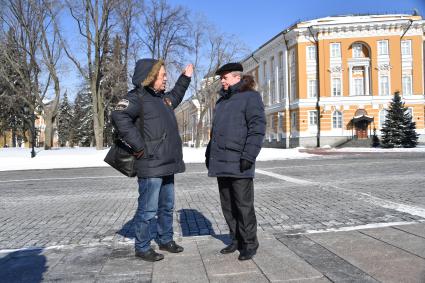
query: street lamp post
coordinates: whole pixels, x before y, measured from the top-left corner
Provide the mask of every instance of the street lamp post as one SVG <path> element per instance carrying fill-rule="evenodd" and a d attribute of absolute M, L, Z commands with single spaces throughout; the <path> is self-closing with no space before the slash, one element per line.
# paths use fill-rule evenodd
<path fill-rule="evenodd" d="M 31 158 L 34 158 L 36 155 L 35 148 L 34 150 L 35 142 L 36 131 L 35 128 L 35 116 L 34 111 L 32 111 L 31 116 L 31 129 L 32 139 L 32 143 Z"/>

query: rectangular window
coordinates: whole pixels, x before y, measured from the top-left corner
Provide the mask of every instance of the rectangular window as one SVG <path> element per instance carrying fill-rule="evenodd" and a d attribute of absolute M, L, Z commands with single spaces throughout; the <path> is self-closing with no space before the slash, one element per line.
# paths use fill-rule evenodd
<path fill-rule="evenodd" d="M 387 55 L 389 54 L 388 47 L 388 40 L 380 40 L 382 41 L 378 41 L 378 55 Z"/>
<path fill-rule="evenodd" d="M 307 59 L 310 60 L 316 60 L 316 46 L 307 46 Z"/>
<path fill-rule="evenodd" d="M 296 112 L 292 112 L 291 115 L 291 127 L 292 129 L 296 129 L 297 125 L 297 119 L 296 121 L 297 115 L 296 115 L 297 113 Z"/>
<path fill-rule="evenodd" d="M 412 95 L 412 79 L 411 75 L 404 75 L 403 78 L 402 82 L 403 88 L 403 95 Z"/>
<path fill-rule="evenodd" d="M 364 89 L 363 78 L 354 78 L 354 93 L 357 97 L 358 96 L 364 95 Z"/>
<path fill-rule="evenodd" d="M 331 43 L 331 55 L 330 53 L 331 58 L 340 58 L 341 56 L 340 43 Z"/>
<path fill-rule="evenodd" d="M 332 119 L 333 121 L 333 128 L 340 129 L 338 128 L 342 128 L 342 113 L 338 111 L 334 112 Z"/>
<path fill-rule="evenodd" d="M 402 40 L 401 43 L 401 47 L 402 55 L 406 56 L 410 56 L 411 54 L 411 40 Z"/>
<path fill-rule="evenodd" d="M 309 120 L 309 127 L 317 126 L 318 119 L 317 112 L 317 111 L 313 110 L 315 111 L 310 111 L 308 112 Z"/>
<path fill-rule="evenodd" d="M 317 80 L 313 79 L 309 79 L 311 80 L 308 80 L 308 97 L 311 98 L 317 97 Z"/>
<path fill-rule="evenodd" d="M 354 58 L 358 58 L 362 57 L 362 45 L 360 44 L 354 44 L 352 48 L 353 52 L 353 56 Z"/>
<path fill-rule="evenodd" d="M 384 76 L 380 76 L 380 86 L 379 93 L 381 96 L 385 96 L 390 95 L 389 86 L 389 79 L 387 75 L 382 75 Z"/>
<path fill-rule="evenodd" d="M 332 81 L 332 95 L 335 96 L 341 96 L 341 79 L 339 78 L 333 78 Z"/>
<path fill-rule="evenodd" d="M 264 61 L 263 64 L 263 80 L 265 84 L 267 80 L 267 61 Z"/>

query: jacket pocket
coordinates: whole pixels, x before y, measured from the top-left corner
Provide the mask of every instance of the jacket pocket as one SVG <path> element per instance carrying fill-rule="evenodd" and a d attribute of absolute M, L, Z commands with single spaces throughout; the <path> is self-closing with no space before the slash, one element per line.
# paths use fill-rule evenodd
<path fill-rule="evenodd" d="M 165 131 L 161 137 L 161 138 L 153 140 L 147 141 L 145 142 L 147 147 L 147 158 L 150 159 L 157 159 L 159 158 L 158 153 L 158 151 L 160 147 L 163 143 L 166 138 L 166 133 Z"/>
<path fill-rule="evenodd" d="M 233 151 L 242 152 L 243 148 L 243 145 L 240 144 L 234 141 L 227 141 L 226 144 L 226 149 L 233 150 Z"/>

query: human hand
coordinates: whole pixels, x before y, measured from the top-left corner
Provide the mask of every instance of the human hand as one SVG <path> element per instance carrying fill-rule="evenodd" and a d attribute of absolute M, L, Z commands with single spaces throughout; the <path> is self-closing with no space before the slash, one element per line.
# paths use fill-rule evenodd
<path fill-rule="evenodd" d="M 192 77 L 194 66 L 193 68 L 193 64 L 188 64 L 185 68 L 183 72 L 184 75 L 188 77 Z"/>
<path fill-rule="evenodd" d="M 140 159 L 142 156 L 143 158 L 144 152 L 143 148 L 141 151 L 135 152 L 134 151 L 133 156 L 137 157 L 136 158 L 136 159 Z"/>
<path fill-rule="evenodd" d="M 252 162 L 244 159 L 241 159 L 240 162 L 240 172 L 242 173 L 244 171 L 251 169 L 251 168 L 253 164 Z"/>

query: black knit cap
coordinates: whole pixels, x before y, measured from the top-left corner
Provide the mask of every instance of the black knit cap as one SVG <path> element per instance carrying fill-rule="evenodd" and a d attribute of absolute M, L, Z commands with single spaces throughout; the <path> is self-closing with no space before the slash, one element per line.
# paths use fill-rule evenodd
<path fill-rule="evenodd" d="M 226 72 L 238 71 L 243 72 L 243 68 L 241 64 L 239 63 L 227 63 L 218 69 L 215 74 L 217 75 L 221 75 Z"/>

